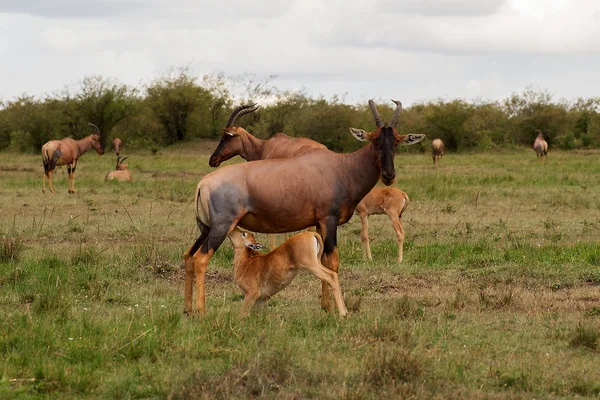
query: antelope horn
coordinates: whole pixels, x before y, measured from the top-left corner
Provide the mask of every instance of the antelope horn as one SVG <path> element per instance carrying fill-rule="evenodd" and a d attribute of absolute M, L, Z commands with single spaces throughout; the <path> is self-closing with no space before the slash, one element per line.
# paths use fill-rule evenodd
<path fill-rule="evenodd" d="M 380 115 L 372 98 L 368 102 L 375 120 L 376 126 L 378 128 L 382 127 L 383 123 Z"/>
<path fill-rule="evenodd" d="M 398 122 L 400 114 L 400 112 L 402 109 L 402 104 L 400 101 L 392 100 L 394 99 L 390 100 L 396 104 L 396 106 L 397 106 L 392 119 L 390 126 L 395 128 Z"/>
<path fill-rule="evenodd" d="M 258 108 L 255 102 L 254 104 L 244 105 L 240 106 L 234 109 L 230 115 L 226 125 L 226 128 L 233 126 L 233 125 L 239 117 L 245 114 L 256 111 Z"/>
<path fill-rule="evenodd" d="M 125 157 L 120 160 L 120 163 L 122 163 L 129 157 L 127 156 Z"/>
<path fill-rule="evenodd" d="M 93 127 L 97 135 L 100 135 L 100 131 L 98 127 L 90 122 L 88 122 L 88 125 Z"/>

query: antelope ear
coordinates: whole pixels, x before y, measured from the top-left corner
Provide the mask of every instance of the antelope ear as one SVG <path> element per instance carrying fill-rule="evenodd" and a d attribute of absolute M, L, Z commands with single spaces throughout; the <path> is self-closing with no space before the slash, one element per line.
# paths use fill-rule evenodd
<path fill-rule="evenodd" d="M 261 244 L 257 243 L 250 243 L 252 244 L 247 244 L 246 247 L 253 250 L 260 250 L 264 248 L 265 247 Z"/>
<path fill-rule="evenodd" d="M 226 129 L 224 129 L 223 132 L 228 135 L 234 137 L 240 135 L 236 132 L 229 131 Z"/>
<path fill-rule="evenodd" d="M 410 145 L 415 144 L 421 141 L 427 135 L 423 134 L 414 134 L 413 133 L 409 134 L 400 136 L 400 140 L 399 144 L 406 145 Z"/>
<path fill-rule="evenodd" d="M 365 132 L 363 129 L 359 129 L 350 127 L 349 129 L 351 134 L 358 140 L 361 141 L 369 141 L 370 139 L 370 134 L 369 132 Z"/>

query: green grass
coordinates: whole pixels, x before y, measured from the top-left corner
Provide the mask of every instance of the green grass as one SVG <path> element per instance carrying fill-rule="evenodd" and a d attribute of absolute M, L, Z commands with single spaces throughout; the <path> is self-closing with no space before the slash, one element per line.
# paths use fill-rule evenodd
<path fill-rule="evenodd" d="M 320 311 L 320 283 L 310 276 L 300 275 L 292 285 L 271 300 L 268 307 L 247 319 L 238 318 L 242 296 L 233 282 L 232 251 L 228 242 L 215 254 L 207 274 L 207 316 L 203 319 L 183 316 L 182 254 L 196 239 L 193 204 L 194 188 L 200 178 L 209 171 L 207 150 L 215 145 L 202 143 L 162 151 L 133 153 L 128 160 L 135 179 L 132 184 L 104 183 L 104 176 L 114 165 L 113 155 L 86 154 L 78 164 L 75 195 L 68 195 L 65 168 L 55 174 L 56 195 L 41 193 L 41 157 L 4 153 L 0 184 L 0 398 L 327 398 L 366 399 L 395 398 L 546 398 L 599 397 L 598 362 L 600 347 L 600 165 L 594 152 L 552 152 L 546 165 L 538 164 L 532 151 L 518 150 L 513 153 L 445 155 L 439 168 L 432 167 L 429 155 L 401 153 L 396 159 L 398 186 L 410 195 L 411 203 L 403 219 L 406 232 L 404 263 L 397 265 L 395 235 L 385 215 L 369 218 L 373 262 L 362 260 L 358 218 L 339 228 L 340 280 L 351 317 L 344 321 Z"/>

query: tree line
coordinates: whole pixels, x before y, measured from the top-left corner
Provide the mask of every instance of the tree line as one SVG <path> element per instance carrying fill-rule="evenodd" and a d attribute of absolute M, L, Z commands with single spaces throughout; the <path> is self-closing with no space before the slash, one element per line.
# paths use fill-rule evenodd
<path fill-rule="evenodd" d="M 231 109 L 241 103 L 259 102 L 262 106 L 258 112 L 242 118 L 239 124 L 257 136 L 266 139 L 278 132 L 284 132 L 291 136 L 309 137 L 336 151 L 352 151 L 361 146 L 348 133 L 349 126 L 371 130 L 374 124 L 368 104 L 346 104 L 338 95 L 330 99 L 312 97 L 301 91 L 281 91 L 271 84 L 274 77 L 260 78 L 250 74 L 229 78 L 220 73 L 212 73 L 198 78 L 186 68 L 178 68 L 140 87 L 131 87 L 101 76 L 85 77 L 75 89 L 67 89 L 42 97 L 25 95 L 0 103 L 0 150 L 39 152 L 44 142 L 69 136 L 78 139 L 90 134 L 87 122 L 94 122 L 101 131 L 103 144 L 109 144 L 115 136 L 123 139 L 129 148 L 149 148 L 155 151 L 164 146 L 197 138 L 219 138 Z M 516 93 L 501 101 L 434 100 L 411 105 L 402 112 L 399 128 L 400 133 L 425 133 L 429 139 L 441 138 L 449 150 L 459 151 L 482 150 L 514 146 L 531 146 L 539 128 L 544 133 L 550 147 L 568 149 L 600 147 L 600 98 L 580 98 L 574 101 L 553 101 L 551 93 L 528 86 L 522 93 Z M 386 100 L 377 101 L 381 115 L 392 115 L 394 104 Z M 429 149 L 429 140 L 425 142 L 404 151 L 423 151 Z M 234 98 L 232 87 L 238 86 L 243 94 Z"/>

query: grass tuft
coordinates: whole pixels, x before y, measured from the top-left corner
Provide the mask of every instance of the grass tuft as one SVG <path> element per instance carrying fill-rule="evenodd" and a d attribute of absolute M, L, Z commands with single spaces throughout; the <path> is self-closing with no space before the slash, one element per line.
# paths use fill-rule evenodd
<path fill-rule="evenodd" d="M 24 250 L 24 245 L 20 237 L 8 237 L 2 236 L 0 239 L 0 262 L 5 263 L 13 263 L 19 261 Z"/>
<path fill-rule="evenodd" d="M 587 326 L 579 323 L 578 327 L 572 335 L 570 342 L 570 347 L 584 347 L 593 350 L 597 350 L 600 346 L 600 331 L 597 327 Z"/>

